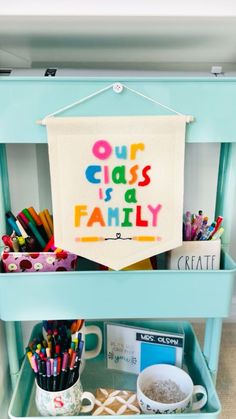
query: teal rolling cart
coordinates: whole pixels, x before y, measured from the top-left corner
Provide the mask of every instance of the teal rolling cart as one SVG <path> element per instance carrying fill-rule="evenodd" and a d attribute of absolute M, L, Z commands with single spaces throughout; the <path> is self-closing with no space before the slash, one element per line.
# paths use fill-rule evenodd
<path fill-rule="evenodd" d="M 152 97 L 184 114 L 193 115 L 196 121 L 188 126 L 186 140 L 190 143 L 221 143 L 216 204 L 216 213 L 224 216 L 225 233 L 223 237 L 221 268 L 217 271 L 131 271 L 121 272 L 83 270 L 74 272 L 0 274 L 0 318 L 5 321 L 11 375 L 14 391 L 9 411 L 10 418 L 38 418 L 33 401 L 34 395 L 33 377 L 28 364 L 24 361 L 20 370 L 23 353 L 21 337 L 20 322 L 26 320 L 85 318 L 89 320 L 118 319 L 156 328 L 156 318 L 179 318 L 178 325 L 184 328 L 186 336 L 186 347 L 185 362 L 195 382 L 206 386 L 208 393 L 208 404 L 201 412 L 188 414 L 176 414 L 175 418 L 218 418 L 220 411 L 220 405 L 214 385 L 216 379 L 221 337 L 222 319 L 229 316 L 236 268 L 235 263 L 228 253 L 229 240 L 234 211 L 231 192 L 236 190 L 236 135 L 235 112 L 236 78 L 119 78 L 119 80 L 112 78 L 27 78 L 1 77 L 0 82 L 0 160 L 1 164 L 0 203 L 1 234 L 5 233 L 5 212 L 10 206 L 7 165 L 5 143 L 46 143 L 46 129 L 35 122 L 59 108 L 76 101 L 114 82 L 123 82 L 130 87 Z M 70 111 L 70 115 L 134 115 L 163 114 L 162 109 L 127 91 L 117 96 L 112 90 L 106 92 Z M 118 378 L 104 370 L 103 358 L 89 362 L 83 379 L 85 388 L 104 385 L 108 386 L 118 382 L 120 386 L 135 388 L 135 384 L 130 376 L 124 377 L 121 383 Z M 204 345 L 202 353 L 190 324 L 181 321 L 186 318 L 204 318 L 206 322 Z M 91 298 L 79 300 L 78 296 L 89 294 Z M 171 328 L 173 324 L 168 322 L 166 328 Z M 68 290 L 73 290 L 68 299 Z"/>

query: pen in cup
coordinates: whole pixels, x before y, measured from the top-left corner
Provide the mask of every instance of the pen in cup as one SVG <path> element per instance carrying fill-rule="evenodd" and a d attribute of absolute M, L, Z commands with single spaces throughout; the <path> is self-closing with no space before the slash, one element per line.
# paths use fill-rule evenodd
<path fill-rule="evenodd" d="M 12 211 L 9 211 L 6 213 L 7 221 L 10 226 L 17 234 L 18 235 L 20 236 L 21 234 L 21 232 L 18 227 L 16 223 L 16 219 L 14 215 L 10 212 Z"/>
<path fill-rule="evenodd" d="M 220 227 L 223 221 L 223 217 L 222 216 L 218 216 L 216 222 L 215 228 L 212 235 L 213 236 L 217 231 Z"/>
<path fill-rule="evenodd" d="M 3 235 L 2 238 L 2 242 L 3 240 L 4 245 L 10 247 L 11 251 L 13 250 L 13 245 L 11 237 L 7 235 Z"/>
<path fill-rule="evenodd" d="M 53 391 L 53 381 L 54 367 L 54 359 L 52 358 L 50 358 L 51 372 L 51 387 Z"/>
<path fill-rule="evenodd" d="M 52 391 L 57 391 L 57 372 L 58 364 L 58 360 L 56 357 L 53 361 L 53 384 Z"/>
<path fill-rule="evenodd" d="M 30 235 L 30 233 L 29 229 L 27 225 L 27 223 L 25 223 L 25 218 L 23 220 L 22 216 L 22 213 L 17 214 L 17 217 L 16 217 L 19 222 L 21 225 L 25 232 L 26 236 L 24 236 L 23 234 L 21 235 L 25 238 Z M 23 215 L 25 217 L 24 214 Z"/>
<path fill-rule="evenodd" d="M 19 231 L 20 229 L 21 235 L 18 237 L 22 237 L 25 238 L 29 235 L 28 234 L 25 229 L 24 229 L 22 225 L 18 219 L 16 219 L 16 222 L 15 220 L 17 227 L 18 225 Z"/>
<path fill-rule="evenodd" d="M 23 221 L 23 227 L 26 226 L 27 230 L 27 231 L 29 234 L 29 236 L 33 236 L 35 240 L 35 243 L 36 251 L 40 251 L 46 244 L 39 234 L 35 225 L 30 221 L 27 218 L 23 212 L 18 213 L 19 221 Z"/>
<path fill-rule="evenodd" d="M 39 214 L 39 216 L 43 225 L 44 228 L 48 237 L 49 240 L 53 234 L 50 228 L 45 214 L 44 211 L 41 211 Z"/>
<path fill-rule="evenodd" d="M 26 237 L 25 242 L 27 252 L 33 252 L 37 251 L 37 246 L 34 238 L 32 237 Z"/>
<path fill-rule="evenodd" d="M 72 384 L 73 371 L 75 363 L 76 356 L 76 352 L 74 351 L 73 351 L 71 356 L 70 363 L 69 371 L 67 381 L 66 388 L 69 388 Z"/>
<path fill-rule="evenodd" d="M 68 352 L 64 352 L 63 356 L 62 365 L 61 375 L 60 377 L 59 390 L 63 390 L 65 388 L 65 384 L 67 380 L 68 364 L 69 357 Z"/>
<path fill-rule="evenodd" d="M 13 237 L 12 240 L 12 245 L 14 252 L 18 252 L 20 251 L 20 247 L 19 242 L 17 237 Z"/>
<path fill-rule="evenodd" d="M 42 249 L 46 246 L 46 242 L 42 236 L 35 220 L 31 215 L 27 208 L 26 208 L 22 210 L 22 212 L 25 216 L 26 219 L 25 222 L 27 223 L 26 220 L 27 220 L 28 222 L 27 226 L 28 225 L 31 230 L 42 248 Z"/>
<path fill-rule="evenodd" d="M 204 233 L 200 239 L 201 240 L 208 240 L 213 232 L 215 228 L 216 223 L 214 222 L 213 222 Z"/>
<path fill-rule="evenodd" d="M 224 228 L 222 227 L 218 229 L 213 235 L 211 239 L 212 240 L 218 240 L 220 238 L 224 231 Z"/>
<path fill-rule="evenodd" d="M 76 354 L 76 357 L 74 367 L 72 373 L 70 384 L 70 385 L 75 383 L 79 377 L 79 371 L 81 360 L 84 343 L 85 342 L 81 340 L 79 343 Z"/>
<path fill-rule="evenodd" d="M 46 242 L 48 242 L 48 237 L 43 225 L 43 224 L 39 216 L 33 207 L 29 207 L 28 210 L 29 213 L 33 219 L 36 225 L 38 230 L 42 237 L 45 241 Z"/>
<path fill-rule="evenodd" d="M 46 390 L 47 388 L 47 383 L 46 368 L 46 364 L 45 360 L 41 360 L 40 363 L 41 361 L 42 375 L 42 381 L 43 389 Z"/>
<path fill-rule="evenodd" d="M 47 359 L 46 363 L 46 367 L 47 381 L 47 391 L 52 391 L 52 381 L 51 368 L 51 364 L 50 359 Z"/>
<path fill-rule="evenodd" d="M 29 212 L 27 208 L 26 208 L 22 210 L 22 212 L 28 220 L 29 221 L 31 221 L 35 226 L 36 224 L 36 222 L 35 221 Z"/>
<path fill-rule="evenodd" d="M 20 247 L 21 252 L 25 252 L 27 251 L 25 239 L 25 238 L 21 236 L 17 238 L 19 239 L 18 240 Z"/>
<path fill-rule="evenodd" d="M 36 360 L 34 356 L 30 356 L 32 357 L 29 357 L 29 360 L 32 368 L 35 374 L 36 380 L 39 385 L 39 375 L 38 366 Z"/>
<path fill-rule="evenodd" d="M 41 362 L 40 358 L 39 356 L 37 360 L 36 363 L 37 361 L 38 371 L 38 383 L 41 388 L 43 388 L 43 380 L 42 378 L 43 374 Z M 36 354 L 33 356 L 36 357 Z"/>

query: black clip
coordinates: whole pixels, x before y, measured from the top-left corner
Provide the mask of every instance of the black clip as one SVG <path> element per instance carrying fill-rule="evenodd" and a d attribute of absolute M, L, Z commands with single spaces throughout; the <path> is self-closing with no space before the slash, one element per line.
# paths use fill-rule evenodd
<path fill-rule="evenodd" d="M 46 70 L 44 76 L 47 77 L 55 77 L 56 75 L 57 69 L 49 68 L 47 69 Z"/>

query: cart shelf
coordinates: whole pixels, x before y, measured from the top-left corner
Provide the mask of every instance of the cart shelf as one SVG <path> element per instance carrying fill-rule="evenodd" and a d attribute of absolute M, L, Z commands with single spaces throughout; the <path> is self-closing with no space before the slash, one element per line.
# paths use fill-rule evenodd
<path fill-rule="evenodd" d="M 140 321 L 132 322 L 133 325 L 141 325 L 145 327 L 154 328 L 161 330 L 165 327 L 165 330 L 172 330 L 178 328 L 184 330 L 185 336 L 185 349 L 184 368 L 187 369 L 195 384 L 200 384 L 206 387 L 208 395 L 208 401 L 206 406 L 199 412 L 179 414 L 175 414 L 175 419 L 208 419 L 217 419 L 221 409 L 220 403 L 200 347 L 191 325 L 187 322 L 165 323 L 158 324 L 157 322 Z M 108 370 L 104 359 L 104 354 L 96 359 L 87 362 L 81 379 L 84 390 L 95 392 L 96 388 L 101 387 L 106 387 L 131 390 L 135 391 L 137 376 L 133 374 L 130 374 Z M 22 418 L 42 418 L 37 412 L 34 400 L 35 394 L 34 376 L 32 372 L 27 359 L 25 359 L 22 366 L 21 371 L 9 410 L 9 415 L 11 419 Z M 36 335 L 41 325 L 37 325 L 32 335 Z M 143 419 L 152 418 L 152 415 L 142 415 Z M 172 418 L 174 415 L 165 415 L 166 418 Z M 124 416 L 131 419 L 134 416 Z"/>
<path fill-rule="evenodd" d="M 200 317 L 204 318 L 215 317 L 227 317 L 230 312 L 231 301 L 236 265 L 228 254 L 222 252 L 222 269 L 213 271 L 173 271 L 168 270 L 146 271 L 87 271 L 38 273 L 0 273 L 0 317 L 4 320 L 18 320 L 72 318 L 83 318 L 87 319 L 100 318 L 147 318 L 164 317 L 168 318 L 179 317 Z"/>

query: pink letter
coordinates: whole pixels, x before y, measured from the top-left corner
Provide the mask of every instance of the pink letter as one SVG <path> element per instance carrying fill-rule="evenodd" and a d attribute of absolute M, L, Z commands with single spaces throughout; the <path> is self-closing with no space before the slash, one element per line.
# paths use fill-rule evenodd
<path fill-rule="evenodd" d="M 157 216 L 162 207 L 162 206 L 163 205 L 159 204 L 154 208 L 150 205 L 147 206 L 148 210 L 149 209 L 153 216 L 152 225 L 154 227 L 158 226 L 157 225 Z"/>
<path fill-rule="evenodd" d="M 104 182 L 105 184 L 109 184 L 109 168 L 108 166 L 104 166 Z"/>
<path fill-rule="evenodd" d="M 99 199 L 103 199 L 103 192 L 102 188 L 99 188 Z"/>
<path fill-rule="evenodd" d="M 54 402 L 54 406 L 57 410 L 57 408 L 62 408 L 64 405 L 63 401 L 62 403 L 62 398 L 63 397 L 59 396 L 57 398 L 56 396 L 53 400 Z"/>
<path fill-rule="evenodd" d="M 110 144 L 105 140 L 97 140 L 93 146 L 92 151 L 93 153 L 98 159 L 105 160 L 110 156 L 112 152 L 112 148 Z"/>

